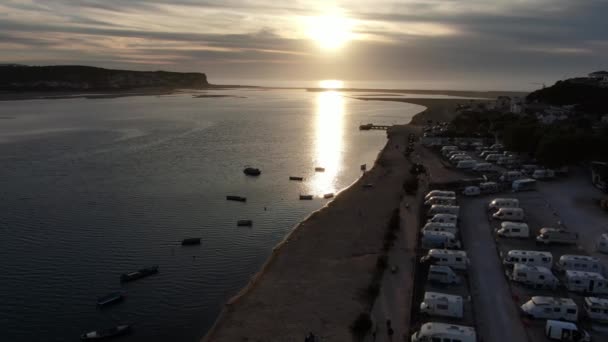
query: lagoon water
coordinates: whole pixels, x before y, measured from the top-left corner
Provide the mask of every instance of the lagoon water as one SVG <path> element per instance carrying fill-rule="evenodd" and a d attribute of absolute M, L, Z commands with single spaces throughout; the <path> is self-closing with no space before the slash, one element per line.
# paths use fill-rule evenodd
<path fill-rule="evenodd" d="M 135 332 L 121 341 L 198 341 L 213 323 L 226 300 L 244 286 L 269 255 L 273 247 L 305 217 L 328 202 L 321 195 L 343 189 L 360 177 L 359 164 L 371 165 L 386 141 L 384 131 L 358 131 L 358 124 L 370 122 L 382 124 L 406 123 L 424 107 L 402 103 L 353 100 L 335 92 L 310 93 L 293 90 L 231 90 L 217 93 L 239 96 L 223 98 L 193 98 L 191 94 L 94 99 L 39 100 L 0 102 L 0 341 L 76 341 L 84 331 L 110 327 L 123 322 L 132 323 Z M 161 273 L 121 286 L 119 274 L 158 263 Z M 95 308 L 96 297 L 118 290 L 126 291 L 126 301 L 102 310 Z M 248 164 L 262 169 L 261 177 L 245 177 L 241 170 Z M 202 237 L 202 245 L 182 247 L 179 242 L 185 237 Z M 247 196 L 247 203 L 225 201 L 228 194 Z M 235 227 L 238 219 L 253 219 L 254 227 Z M 316 195 L 314 201 L 299 201 L 299 193 Z M 303 182 L 288 181 L 289 175 L 306 177 Z M 315 166 L 325 167 L 325 173 L 314 173 Z"/>

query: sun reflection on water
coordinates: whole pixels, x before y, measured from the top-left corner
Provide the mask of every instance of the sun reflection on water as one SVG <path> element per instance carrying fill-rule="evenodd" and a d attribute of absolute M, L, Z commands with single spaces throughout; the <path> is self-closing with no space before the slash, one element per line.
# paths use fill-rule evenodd
<path fill-rule="evenodd" d="M 345 103 L 344 99 L 340 93 L 335 91 L 325 91 L 317 94 L 316 103 L 314 153 L 312 157 L 315 167 L 321 167 L 325 168 L 325 172 L 318 172 L 312 179 L 310 185 L 310 193 L 317 196 L 321 196 L 327 193 L 333 193 L 337 191 L 337 177 L 342 168 L 343 130 L 343 117 L 345 113 Z"/>

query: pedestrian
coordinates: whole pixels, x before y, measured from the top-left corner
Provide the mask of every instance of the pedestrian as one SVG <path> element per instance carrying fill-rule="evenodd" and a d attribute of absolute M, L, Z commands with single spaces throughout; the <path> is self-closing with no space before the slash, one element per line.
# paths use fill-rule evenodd
<path fill-rule="evenodd" d="M 387 330 L 387 334 L 390 342 L 391 340 L 392 342 L 392 337 L 394 333 L 394 330 L 389 326 Z"/>

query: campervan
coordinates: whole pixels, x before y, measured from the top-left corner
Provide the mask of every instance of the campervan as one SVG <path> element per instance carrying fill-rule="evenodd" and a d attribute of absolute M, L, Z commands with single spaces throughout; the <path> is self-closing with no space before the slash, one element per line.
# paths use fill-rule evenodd
<path fill-rule="evenodd" d="M 459 206 L 439 205 L 433 205 L 428 211 L 426 216 L 431 217 L 437 214 L 447 214 L 458 215 L 460 207 Z"/>
<path fill-rule="evenodd" d="M 420 312 L 426 314 L 433 316 L 439 316 L 459 318 L 463 318 L 463 298 L 460 296 L 434 292 L 425 292 L 423 301 L 420 305 Z"/>
<path fill-rule="evenodd" d="M 465 154 L 460 155 L 459 153 L 459 155 L 455 155 L 449 158 L 449 161 L 453 164 L 459 164 L 457 163 L 463 160 L 472 160 L 472 157 L 469 156 Z"/>
<path fill-rule="evenodd" d="M 555 289 L 559 286 L 559 281 L 553 274 L 549 268 L 541 266 L 530 266 L 525 264 L 515 263 L 513 269 L 511 279 L 516 282 L 539 289 Z"/>
<path fill-rule="evenodd" d="M 424 205 L 428 205 L 427 206 L 439 204 L 440 205 L 456 205 L 456 198 L 452 197 L 434 196 L 427 199 L 424 203 Z"/>
<path fill-rule="evenodd" d="M 443 341 L 477 342 L 475 330 L 473 327 L 442 323 L 434 322 L 429 322 L 422 325 L 418 331 L 411 335 L 411 342 Z"/>
<path fill-rule="evenodd" d="M 553 319 L 571 321 L 576 322 L 578 318 L 578 308 L 575 302 L 569 298 L 550 297 L 542 296 L 535 296 L 521 306 L 522 313 L 529 317 L 539 319 Z"/>
<path fill-rule="evenodd" d="M 499 160 L 499 158 L 503 155 L 499 154 L 489 154 L 485 157 L 485 161 L 490 162 L 495 162 Z"/>
<path fill-rule="evenodd" d="M 427 223 L 428 222 L 437 223 L 452 223 L 456 225 L 458 220 L 458 216 L 457 215 L 449 214 L 437 214 L 432 217 L 433 218 L 428 219 Z"/>
<path fill-rule="evenodd" d="M 596 246 L 597 251 L 601 253 L 608 253 L 608 233 L 603 233 L 605 234 L 601 234 Z"/>
<path fill-rule="evenodd" d="M 461 284 L 461 279 L 449 266 L 431 265 L 429 268 L 428 278 L 427 278 L 429 282 L 432 282 L 446 285 L 453 284 Z"/>
<path fill-rule="evenodd" d="M 477 196 L 481 194 L 480 188 L 476 186 L 468 186 L 463 190 L 462 194 L 466 196 Z"/>
<path fill-rule="evenodd" d="M 533 172 L 531 177 L 535 179 L 542 180 L 547 179 L 551 179 L 555 178 L 555 173 L 553 170 L 547 169 L 538 169 Z"/>
<path fill-rule="evenodd" d="M 453 191 L 433 190 L 429 192 L 428 192 L 425 197 L 425 200 L 427 200 L 432 197 L 438 196 L 445 197 L 451 197 L 455 198 L 456 197 L 456 193 Z"/>
<path fill-rule="evenodd" d="M 420 259 L 421 263 L 429 263 L 433 265 L 449 266 L 454 269 L 461 270 L 466 270 L 469 262 L 465 251 L 454 250 L 440 249 L 430 249 L 425 256 Z"/>
<path fill-rule="evenodd" d="M 496 198 L 489 203 L 488 208 L 489 211 L 495 211 L 501 208 L 519 208 L 519 200 L 514 198 Z"/>
<path fill-rule="evenodd" d="M 503 221 L 500 228 L 496 232 L 498 236 L 502 237 L 525 238 L 529 238 L 529 226 L 525 223 L 519 222 Z"/>
<path fill-rule="evenodd" d="M 608 294 L 608 281 L 600 274 L 595 272 L 573 271 L 567 270 L 565 278 L 565 286 L 569 291 L 586 293 L 593 294 Z"/>
<path fill-rule="evenodd" d="M 492 218 L 497 220 L 510 221 L 523 221 L 524 219 L 524 213 L 523 209 L 519 208 L 500 208 L 497 212 L 492 215 Z"/>
<path fill-rule="evenodd" d="M 485 182 L 479 184 L 479 187 L 482 194 L 488 194 L 495 193 L 499 191 L 499 188 L 498 183 L 494 182 Z"/>
<path fill-rule="evenodd" d="M 486 157 L 491 154 L 498 154 L 498 151 L 492 150 L 483 150 L 479 155 L 480 158 L 485 160 Z"/>
<path fill-rule="evenodd" d="M 541 251 L 519 250 L 510 250 L 506 256 L 503 260 L 503 264 L 508 265 L 513 265 L 517 263 L 521 264 L 525 264 L 531 266 L 541 266 L 545 267 L 550 268 L 552 267 L 553 259 L 551 252 Z"/>
<path fill-rule="evenodd" d="M 536 190 L 536 181 L 535 179 L 527 178 L 523 178 L 525 179 L 520 179 L 512 181 L 512 192 L 530 191 Z"/>
<path fill-rule="evenodd" d="M 448 152 L 453 151 L 459 150 L 457 146 L 443 146 L 440 151 L 442 154 L 442 155 L 446 156 Z"/>
<path fill-rule="evenodd" d="M 455 223 L 449 223 L 431 222 L 427 222 L 423 228 L 422 227 L 422 232 L 432 231 L 439 232 L 447 232 L 451 233 L 455 235 L 459 232 Z"/>
<path fill-rule="evenodd" d="M 456 168 L 459 169 L 472 169 L 476 166 L 477 162 L 475 160 L 469 159 L 465 159 L 467 160 L 461 160 L 456 164 Z"/>
<path fill-rule="evenodd" d="M 549 338 L 553 340 L 565 341 L 572 342 L 590 342 L 591 338 L 588 332 L 578 327 L 575 323 L 556 320 L 547 320 L 545 327 L 545 335 Z"/>
<path fill-rule="evenodd" d="M 449 232 L 443 231 L 427 231 L 422 231 L 421 243 L 421 247 L 429 249 L 432 248 L 461 249 L 461 245 L 460 241 L 456 238 L 454 234 Z"/>
<path fill-rule="evenodd" d="M 515 180 L 523 178 L 525 176 L 519 171 L 506 171 L 508 172 L 504 172 L 499 178 L 499 181 L 504 182 L 512 182 Z"/>
<path fill-rule="evenodd" d="M 602 265 L 599 259 L 595 257 L 590 256 L 578 255 L 562 255 L 556 264 L 556 268 L 561 271 L 566 271 L 568 270 L 581 271 L 603 273 Z"/>
<path fill-rule="evenodd" d="M 498 150 L 503 150 L 504 148 L 505 147 L 501 144 L 497 143 L 498 144 L 494 144 L 490 146 L 491 149 Z"/>
<path fill-rule="evenodd" d="M 603 323 L 608 323 L 608 299 L 595 297 L 585 297 L 584 299 L 583 308 L 587 315 L 591 320 Z"/>
<path fill-rule="evenodd" d="M 494 166 L 490 163 L 478 163 L 473 167 L 473 171 L 482 172 L 489 171 L 494 169 Z"/>
<path fill-rule="evenodd" d="M 558 228 L 541 228 L 537 237 L 536 238 L 536 242 L 539 244 L 576 244 L 578 241 L 578 233 L 568 231 L 564 229 Z"/>

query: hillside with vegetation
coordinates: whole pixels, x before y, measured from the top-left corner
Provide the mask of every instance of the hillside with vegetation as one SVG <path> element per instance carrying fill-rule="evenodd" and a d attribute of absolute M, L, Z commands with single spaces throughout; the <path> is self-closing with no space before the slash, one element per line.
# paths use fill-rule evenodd
<path fill-rule="evenodd" d="M 124 90 L 140 88 L 158 88 L 173 89 L 182 88 L 197 89 L 209 86 L 205 73 L 184 73 L 160 71 L 139 71 L 117 70 L 85 66 L 34 66 L 12 65 L 0 65 L 0 90 L 7 91 L 45 91 L 52 90 L 63 91 Z"/>
<path fill-rule="evenodd" d="M 576 78 L 572 79 L 559 81 L 552 86 L 537 90 L 529 94 L 526 99 L 528 103 L 533 103 L 537 102 L 555 106 L 572 105 L 576 105 L 576 109 L 583 112 L 591 114 L 603 114 L 608 113 L 608 87 L 602 87 L 597 85 L 593 80 L 586 78 Z"/>

